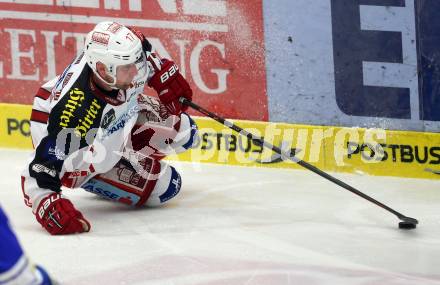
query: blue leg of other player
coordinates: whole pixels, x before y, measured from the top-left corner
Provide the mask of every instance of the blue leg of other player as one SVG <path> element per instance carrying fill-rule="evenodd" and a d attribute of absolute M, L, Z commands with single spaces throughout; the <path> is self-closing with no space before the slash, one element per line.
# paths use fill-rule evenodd
<path fill-rule="evenodd" d="M 0 206 L 0 285 L 11 285 L 16 284 L 25 285 L 30 284 L 49 285 L 53 284 L 47 273 L 42 267 L 33 265 L 24 253 L 15 235 L 10 226 L 7 217 Z"/>

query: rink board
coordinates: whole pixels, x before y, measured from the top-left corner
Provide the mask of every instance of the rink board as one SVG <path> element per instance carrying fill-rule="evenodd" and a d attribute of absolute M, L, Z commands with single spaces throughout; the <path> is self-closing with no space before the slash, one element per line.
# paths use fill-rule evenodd
<path fill-rule="evenodd" d="M 287 152 L 296 150 L 296 157 L 327 171 L 355 173 L 363 173 L 373 175 L 439 179 L 440 175 L 440 134 L 404 131 L 389 131 L 377 129 L 349 128 L 301 125 L 235 120 L 233 122 L 255 135 L 262 136 L 267 142 L 280 147 Z M 292 161 L 284 161 L 276 154 L 253 143 L 250 139 L 238 134 L 209 118 L 197 117 L 199 132 L 193 149 L 178 156 L 170 156 L 169 160 L 194 161 L 212 163 L 248 166 L 292 168 L 301 168 Z M 30 106 L 7 104 L 0 104 L 0 147 L 26 149 L 32 149 L 29 127 Z"/>
<path fill-rule="evenodd" d="M 438 15 L 440 8 L 440 1 L 436 0 L 415 1 L 411 0 L 380 1 L 366 0 L 335 0 L 321 1 L 299 0 L 281 0 L 277 1 L 264 1 L 265 37 L 268 98 L 269 104 L 269 121 L 296 123 L 311 125 L 359 126 L 367 128 L 378 127 L 387 129 L 435 132 L 440 132 L 440 100 L 438 93 L 440 78 L 439 66 L 440 22 Z"/>
<path fill-rule="evenodd" d="M 99 22 L 106 20 L 115 21 L 127 26 L 134 26 L 146 36 L 159 56 L 175 61 L 184 77 L 189 81 L 192 88 L 197 91 L 198 101 L 206 106 L 232 118 L 268 121 L 264 38 L 262 1 L 183 0 L 159 1 L 82 0 L 62 1 L 0 1 L 0 40 L 2 44 L 0 51 L 0 103 L 32 104 L 35 93 L 43 82 L 47 82 L 63 71 L 83 48 L 86 35 Z M 246 108 L 250 98 L 255 104 L 254 108 Z M 249 66 L 259 66 L 264 68 L 244 68 Z"/>

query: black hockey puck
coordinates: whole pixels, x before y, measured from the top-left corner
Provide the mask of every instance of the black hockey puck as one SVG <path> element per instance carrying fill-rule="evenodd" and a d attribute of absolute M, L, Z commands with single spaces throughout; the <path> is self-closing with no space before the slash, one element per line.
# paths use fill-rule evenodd
<path fill-rule="evenodd" d="M 414 223 L 409 222 L 405 221 L 401 222 L 399 222 L 399 228 L 402 229 L 409 230 L 414 229 L 416 228 L 416 224 Z"/>

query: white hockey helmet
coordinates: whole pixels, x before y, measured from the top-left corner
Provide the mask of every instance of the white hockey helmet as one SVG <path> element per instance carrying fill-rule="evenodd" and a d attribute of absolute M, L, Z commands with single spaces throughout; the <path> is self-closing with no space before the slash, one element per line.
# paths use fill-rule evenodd
<path fill-rule="evenodd" d="M 139 38 L 126 27 L 116 22 L 106 21 L 97 24 L 91 32 L 89 32 L 86 38 L 84 50 L 88 65 L 99 78 L 103 80 L 113 88 L 116 89 L 116 74 L 118 66 L 133 64 L 136 65 L 138 73 L 134 81 L 143 77 L 148 73 L 148 66 L 146 62 L 146 56 L 142 48 L 142 44 Z M 96 67 L 96 62 L 101 62 L 107 67 L 109 74 L 113 79 L 112 84 L 103 79 L 98 73 Z"/>

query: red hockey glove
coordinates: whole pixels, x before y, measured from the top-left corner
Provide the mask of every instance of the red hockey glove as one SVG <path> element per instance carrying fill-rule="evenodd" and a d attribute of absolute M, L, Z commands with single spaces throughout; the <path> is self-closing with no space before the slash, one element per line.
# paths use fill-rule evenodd
<path fill-rule="evenodd" d="M 166 59 L 162 59 L 162 64 L 160 70 L 156 70 L 156 72 L 147 84 L 154 89 L 158 93 L 160 101 L 164 104 L 170 113 L 174 115 L 180 115 L 181 112 L 186 110 L 189 106 L 183 105 L 179 102 L 179 98 L 183 97 L 189 100 L 192 100 L 192 91 L 188 83 L 184 77 L 180 73 L 178 67 L 174 62 Z"/>
<path fill-rule="evenodd" d="M 38 222 L 52 235 L 57 235 L 77 233 L 87 232 L 90 231 L 90 224 L 78 210 L 76 210 L 70 200 L 62 198 L 60 194 L 54 193 L 48 196 L 41 201 L 37 209 L 36 217 Z"/>

